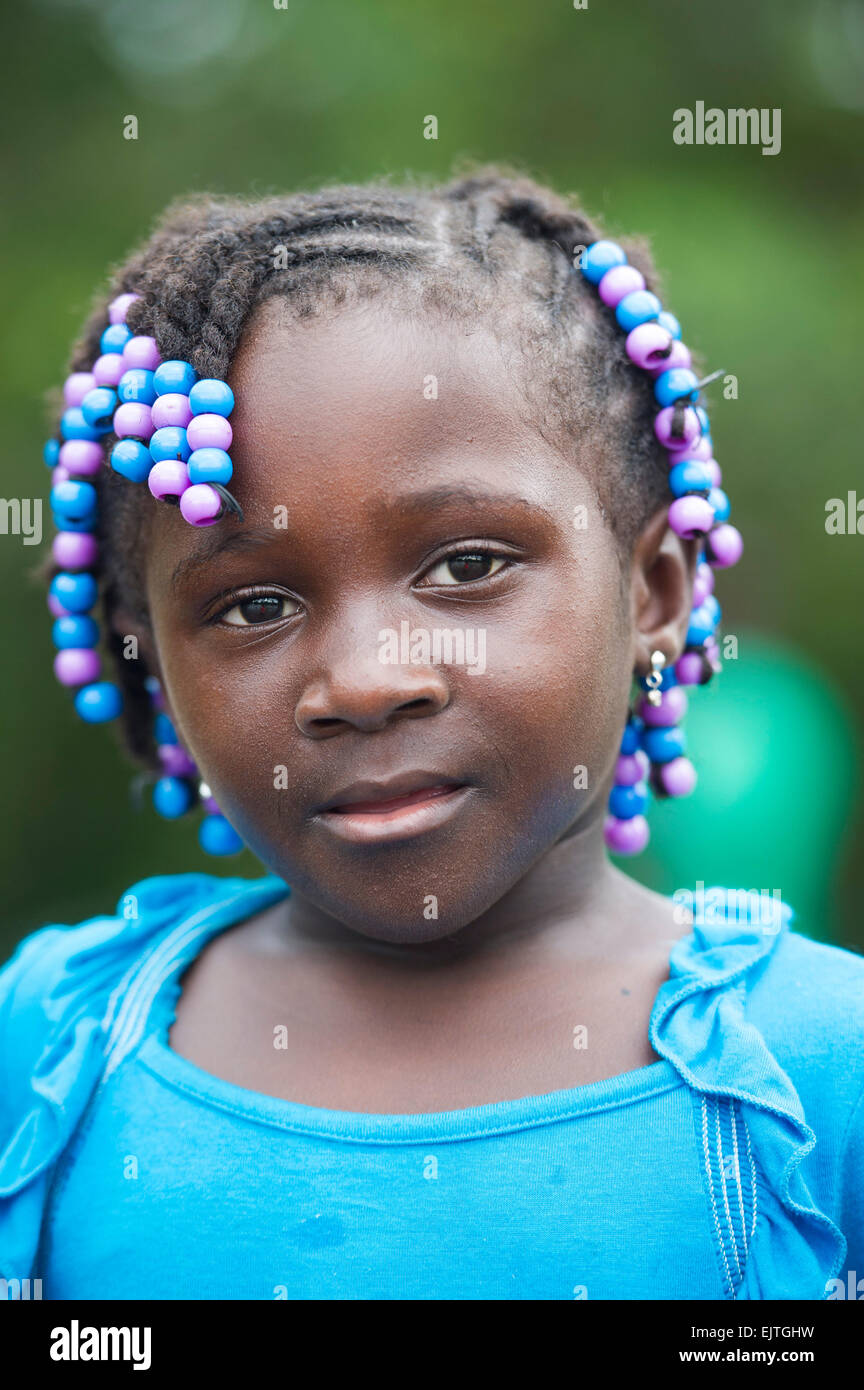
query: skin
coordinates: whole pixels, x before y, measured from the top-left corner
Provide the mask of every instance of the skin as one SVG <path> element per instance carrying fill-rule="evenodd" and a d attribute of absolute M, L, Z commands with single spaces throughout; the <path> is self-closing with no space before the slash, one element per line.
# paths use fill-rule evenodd
<path fill-rule="evenodd" d="M 602 826 L 634 669 L 644 675 L 658 647 L 672 660 L 683 650 L 696 552 L 667 530 L 664 509 L 650 519 L 627 558 L 603 518 L 593 481 L 603 442 L 558 448 L 545 434 L 521 391 L 518 365 L 486 328 L 430 318 L 408 320 L 381 301 L 296 323 L 275 299 L 258 310 L 232 366 L 235 490 L 246 517 L 198 531 L 161 505 L 146 556 L 145 581 L 150 623 L 137 631 L 147 662 L 162 680 L 169 714 L 227 816 L 263 862 L 292 885 L 291 899 L 211 940 L 185 976 L 170 1045 L 194 1063 L 239 1085 L 304 1103 L 353 1110 L 414 1112 L 479 1104 L 586 1083 L 656 1061 L 647 1033 L 648 1015 L 679 935 L 670 903 L 612 868 L 602 843 Z M 379 779 L 418 768 L 468 785 L 445 820 L 422 833 L 383 843 L 346 843 L 320 808 L 357 779 Z M 482 675 L 457 664 L 386 664 L 379 661 L 380 633 L 405 621 L 415 628 L 484 628 L 487 666 Z M 282 602 L 267 623 L 240 626 L 251 586 Z M 446 559 L 476 553 L 481 544 L 493 557 L 468 568 L 484 576 L 456 584 Z M 273 1049 L 274 1025 L 288 1028 L 288 1047 Z M 572 1045 L 576 1025 L 588 1027 L 588 1049 Z M 424 398 L 428 375 L 438 377 L 438 399 Z M 575 767 L 587 768 L 587 788 L 573 788 Z M 577 504 L 587 510 L 587 528 L 572 525 Z M 287 769 L 288 790 L 273 787 L 279 767 Z M 438 917 L 423 915 L 431 894 Z"/>

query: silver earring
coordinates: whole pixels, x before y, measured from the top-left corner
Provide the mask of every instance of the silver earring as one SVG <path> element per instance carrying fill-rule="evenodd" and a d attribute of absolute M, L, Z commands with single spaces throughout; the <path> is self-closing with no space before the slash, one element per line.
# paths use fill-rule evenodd
<path fill-rule="evenodd" d="M 645 685 L 647 689 L 647 701 L 653 706 L 659 706 L 662 699 L 661 689 L 662 673 L 667 661 L 665 654 L 659 650 L 655 650 L 650 656 L 651 672 L 645 677 Z"/>

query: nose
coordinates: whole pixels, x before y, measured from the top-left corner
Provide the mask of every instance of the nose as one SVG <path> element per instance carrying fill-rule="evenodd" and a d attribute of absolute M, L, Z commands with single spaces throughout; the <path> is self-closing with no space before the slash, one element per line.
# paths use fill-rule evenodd
<path fill-rule="evenodd" d="M 365 732 L 380 731 L 397 719 L 420 718 L 440 712 L 448 705 L 450 698 L 449 686 L 442 669 L 436 666 L 384 664 L 373 656 L 360 659 L 355 654 L 312 680 L 300 696 L 295 713 L 295 720 L 300 732 L 311 738 L 320 739 L 353 729 Z"/>

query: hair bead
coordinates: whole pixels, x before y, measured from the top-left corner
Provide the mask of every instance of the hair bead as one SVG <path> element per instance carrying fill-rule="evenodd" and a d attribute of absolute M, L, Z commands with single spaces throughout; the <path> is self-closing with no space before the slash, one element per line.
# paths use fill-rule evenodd
<path fill-rule="evenodd" d="M 102 723 L 115 719 L 122 711 L 122 696 L 117 686 L 109 682 L 99 682 L 82 687 L 77 693 L 74 702 L 76 711 L 86 723 Z"/>
<path fill-rule="evenodd" d="M 188 397 L 179 393 L 168 393 L 157 397 L 151 408 L 151 417 L 157 432 L 167 427 L 173 427 L 185 430 L 192 417 Z"/>

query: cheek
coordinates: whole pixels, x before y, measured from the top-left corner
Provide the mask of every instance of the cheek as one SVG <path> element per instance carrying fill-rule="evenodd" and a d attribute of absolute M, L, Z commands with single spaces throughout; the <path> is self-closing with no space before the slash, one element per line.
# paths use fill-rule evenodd
<path fill-rule="evenodd" d="M 518 748 L 520 761 L 538 782 L 554 780 L 557 774 L 569 783 L 575 763 L 587 766 L 590 786 L 605 777 L 617 755 L 627 711 L 630 685 L 628 613 L 616 581 L 604 573 L 593 585 L 553 601 L 550 593 L 516 634 L 506 628 L 488 630 L 486 673 L 469 679 L 460 676 L 460 693 L 482 714 L 489 738 L 512 755 Z"/>

